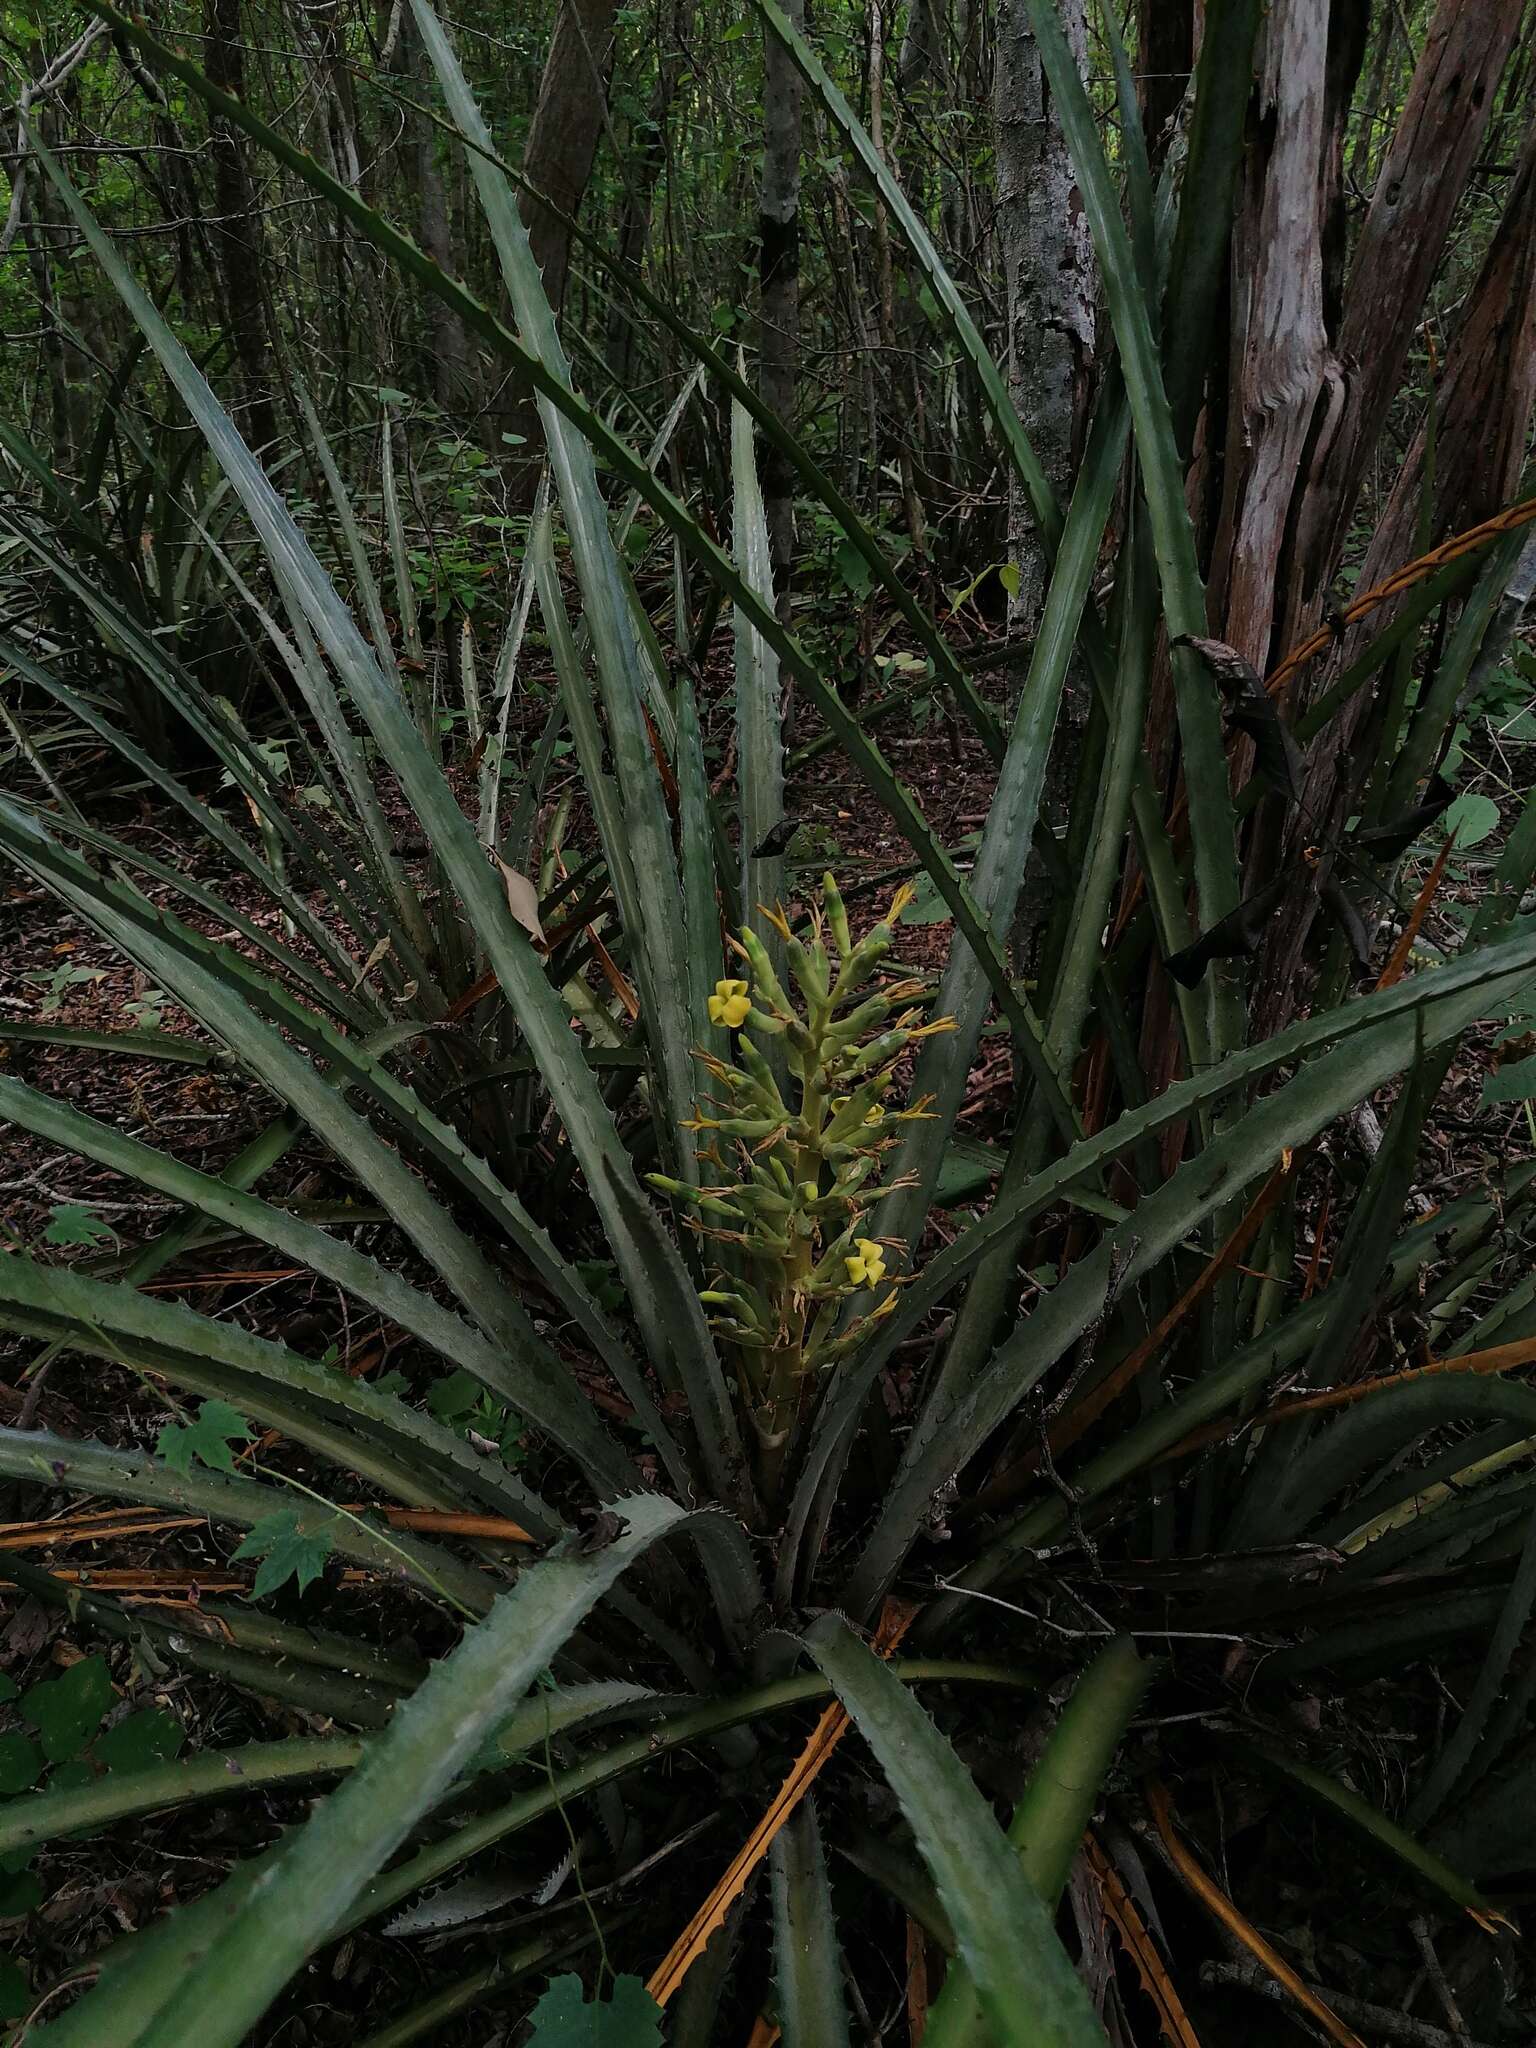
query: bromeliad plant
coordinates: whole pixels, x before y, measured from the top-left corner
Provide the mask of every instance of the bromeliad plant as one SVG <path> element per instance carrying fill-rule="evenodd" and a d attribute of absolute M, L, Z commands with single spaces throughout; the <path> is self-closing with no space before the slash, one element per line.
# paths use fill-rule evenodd
<path fill-rule="evenodd" d="M 43 1992 L 46 2048 L 236 2048 L 315 1954 L 511 1843 L 580 1870 L 579 1898 L 523 1917 L 374 2036 L 374 2048 L 423 2041 L 595 1941 L 590 1911 L 695 1819 L 757 1820 L 764 1784 L 790 1781 L 769 1861 L 771 1971 L 723 1899 L 703 1963 L 656 1981 L 677 2043 L 743 2039 L 767 2003 L 791 2048 L 844 2048 L 846 1981 L 883 1985 L 912 1918 L 955 1965 L 945 2027 L 998 2048 L 1091 2048 L 1103 2035 L 1054 1911 L 1096 1800 L 1138 1814 L 1119 1752 L 1148 1671 L 1126 1642 L 1088 1662 L 1106 1624 L 1153 1643 L 1182 1626 L 1179 1710 L 1131 1755 L 1185 1781 L 1275 1771 L 1450 1913 L 1487 1916 L 1486 1900 L 1417 1837 L 1494 1805 L 1505 1760 L 1529 1740 L 1536 1392 L 1514 1375 L 1533 1358 L 1532 1168 L 1495 1169 L 1404 1230 L 1423 1121 L 1463 1033 L 1529 999 L 1536 931 L 1518 908 L 1536 870 L 1536 802 L 1515 823 L 1462 947 L 1249 1044 L 1238 812 L 1285 798 L 1283 769 L 1233 795 L 1228 732 L 1200 652 L 1205 607 L 1159 347 L 1159 259 L 1177 228 L 1177 190 L 1152 191 L 1125 70 L 1129 231 L 1078 73 L 1047 0 L 1028 0 L 1093 225 L 1116 344 L 1069 507 L 1058 503 L 961 295 L 854 112 L 773 0 L 757 4 L 881 196 L 1054 563 L 1015 721 L 1006 733 L 858 512 L 720 352 L 647 300 L 733 405 L 730 553 L 576 389 L 503 164 L 429 0 L 411 4 L 501 262 L 512 325 L 138 18 L 96 1 L 118 35 L 331 206 L 537 392 L 550 472 L 492 692 L 465 669 L 466 762 L 444 762 L 437 706 L 399 650 L 341 475 L 316 435 L 356 610 L 55 158 L 36 158 L 196 424 L 249 529 L 232 585 L 293 688 L 289 778 L 30 507 L 14 515 L 75 609 L 229 772 L 239 808 L 210 804 L 123 729 L 108 689 L 39 640 L 3 646 L 10 672 L 78 717 L 220 854 L 190 875 L 88 818 L 61 785 L 0 800 L 0 850 L 199 1028 L 132 1036 L 135 1055 L 222 1066 L 266 1119 L 216 1174 L 14 1076 L 0 1077 L 0 1117 L 171 1205 L 161 1234 L 89 1264 L 18 1247 L 0 1260 L 0 1322 L 22 1338 L 130 1369 L 190 1416 L 148 1449 L 0 1429 L 0 1474 L 49 1498 L 78 1492 L 175 1509 L 311 1568 L 327 1552 L 404 1604 L 436 1662 L 379 1649 L 323 1576 L 302 1616 L 233 1603 L 213 1638 L 14 1562 L 3 1568 L 116 1644 L 121 1678 L 191 1668 L 319 1717 L 317 1729 L 43 1791 L 0 1809 L 0 1855 L 184 1805 L 324 1781 L 329 1796 L 204 1898 L 117 1944 L 74 2006 Z M 969 882 L 774 602 L 753 424 L 836 520 L 996 768 Z M 748 930 L 744 975 L 720 948 L 745 907 L 793 898 L 772 846 L 786 812 L 779 704 L 787 676 L 892 818 L 956 927 L 938 994 L 876 979 L 885 926 L 855 944 L 829 891 L 808 926 Z M 689 668 L 666 661 L 618 546 L 599 455 L 735 612 L 736 819 L 716 808 Z M 231 1237 L 278 1255 L 389 1329 L 399 1371 L 382 1383 L 162 1292 L 201 1248 Z M 1287 1712 L 1289 1685 L 1392 1670 L 1433 1651 L 1455 1663 L 1454 1713 L 1412 1793 L 1362 1791 L 1372 1752 L 1343 1714 L 1308 1744 Z M 1457 616 L 1414 714 L 1415 756 L 1431 763 L 1504 613 L 1512 536 L 1489 531 L 1424 586 Z M 910 1263 L 942 1188 L 982 1031 L 994 1016 L 1012 1034 L 1019 1076 L 1009 1154 L 994 1192 L 967 1194 L 943 1248 Z M 1383 1143 L 1362 1173 L 1324 1285 L 1296 1285 L 1298 1161 L 1361 1103 L 1396 1087 Z M 837 1695 L 894 1791 L 901 1816 L 835 1759 L 821 1777 L 854 1907 L 839 1915 L 808 1782 L 803 1710 Z M 1095 787 L 1061 844 L 1036 828 L 1058 705 L 1076 661 L 1093 685 Z M 560 698 L 504 807 L 509 698 L 535 603 Z M 1056 1727 L 1007 1836 L 963 1755 L 1018 1744 L 1020 1694 Z M 1163 630 L 1173 653 L 1188 844 L 1142 747 Z M 603 1953 L 647 1972 L 679 1930 L 678 1884 L 650 1884 L 603 1932 Z M 1033 842 L 1060 904 L 1034 989 L 1016 982 L 1004 949 Z M 533 827 L 566 737 L 588 851 L 567 875 L 533 857 Z M 1163 958 L 1182 963 L 1167 1030 L 1186 1079 L 1143 1064 L 1131 999 Z M 522 1427 L 517 1456 L 447 1425 L 465 1374 Z M 348 1201 L 306 1207 L 276 1169 L 300 1141 L 346 1185 Z M 863 1641 L 897 1590 L 923 1609 L 888 1664 Z M 463 1514 L 527 1536 L 517 1565 L 464 1539 Z M 1338 678 L 1335 701 L 1372 683 L 1407 629 Z M 1107 519 L 1127 507 L 1107 606 L 1095 591 Z M 398 843 L 379 793 L 387 779 L 412 817 L 424 854 Z M 1194 121 L 1201 150 L 1242 124 Z"/>
<path fill-rule="evenodd" d="M 916 893 L 907 885 L 897 891 L 883 919 L 855 944 L 841 893 L 829 872 L 811 912 L 807 942 L 795 935 L 781 907 L 762 911 L 801 996 L 799 1006 L 784 989 L 763 936 L 748 923 L 735 944 L 750 978 L 722 977 L 707 1002 L 710 1023 L 734 1036 L 739 1066 L 704 1048 L 696 1054 L 719 1091 L 687 1125 L 705 1139 L 697 1158 L 715 1177 L 696 1186 L 654 1173 L 650 1183 L 707 1217 L 704 1235 L 726 1248 L 734 1270 L 700 1295 L 738 1363 L 738 1383 L 757 1443 L 759 1484 L 768 1500 L 776 1497 L 791 1430 L 815 1396 L 817 1376 L 855 1352 L 896 1305 L 896 1277 L 888 1277 L 886 1255 L 906 1248 L 861 1234 L 872 1204 L 893 1185 L 878 1178 L 898 1124 L 923 1117 L 923 1104 L 887 1111 L 899 1063 L 910 1045 L 954 1027 L 951 1018 L 923 1021 L 924 982 L 902 978 L 871 989 L 872 976 L 891 949 L 893 926 Z M 849 1315 L 850 1304 L 873 1294 L 872 1306 Z M 777 1068 L 757 1039 L 780 1051 Z"/>

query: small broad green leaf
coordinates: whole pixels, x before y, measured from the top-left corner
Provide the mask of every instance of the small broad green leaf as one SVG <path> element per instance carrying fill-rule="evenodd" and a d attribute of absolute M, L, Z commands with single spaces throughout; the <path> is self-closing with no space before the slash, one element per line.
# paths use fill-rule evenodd
<path fill-rule="evenodd" d="M 1006 1155 L 999 1147 L 969 1138 L 951 1140 L 941 1162 L 934 1198 L 939 1207 L 954 1207 L 977 1198 L 983 1193 L 1006 1164 Z"/>
<path fill-rule="evenodd" d="M 0 1672 L 0 1703 L 11 1701 L 18 1697 L 18 1689 L 12 1679 L 6 1674 Z"/>
<path fill-rule="evenodd" d="M 15 1730 L 0 1737 L 0 1796 L 13 1796 L 26 1790 L 35 1783 L 44 1766 L 44 1755 L 30 1736 Z"/>
<path fill-rule="evenodd" d="M 1536 1053 L 1523 1059 L 1505 1064 L 1492 1071 L 1486 1078 L 1481 1099 L 1481 1106 L 1536 1098 Z"/>
<path fill-rule="evenodd" d="M 150 1707 L 129 1715 L 102 1734 L 93 1746 L 92 1755 L 99 1765 L 111 1771 L 132 1772 L 158 1762 L 169 1762 L 179 1754 L 184 1740 L 184 1731 L 177 1717 L 164 1708 Z"/>
<path fill-rule="evenodd" d="M 1011 599 L 1018 599 L 1021 587 L 1021 573 L 1017 564 L 1010 562 L 1002 565 L 998 570 L 998 579 Z"/>
<path fill-rule="evenodd" d="M 49 1775 L 47 1791 L 67 1791 L 83 1789 L 97 1783 L 97 1774 L 89 1762 L 79 1759 L 57 1764 Z"/>
<path fill-rule="evenodd" d="M 481 1394 L 481 1383 L 469 1372 L 459 1369 L 448 1375 L 432 1387 L 427 1396 L 427 1407 L 438 1421 L 451 1424 L 461 1419 L 473 1410 Z"/>
<path fill-rule="evenodd" d="M 234 1554 L 234 1560 L 263 1559 L 249 1598 L 257 1600 L 279 1589 L 291 1576 L 303 1592 L 321 1573 L 332 1547 L 329 1525 L 318 1530 L 303 1529 L 298 1511 L 286 1510 L 267 1517 L 255 1524 Z"/>
<path fill-rule="evenodd" d="M 42 1234 L 47 1244 L 64 1247 L 93 1247 L 109 1240 L 117 1243 L 118 1235 L 112 1227 L 85 1207 L 66 1203 L 52 1206 L 50 1221 Z"/>
<path fill-rule="evenodd" d="M 0 1919 L 17 1917 L 33 1910 L 43 1902 L 43 1886 L 34 1872 L 25 1871 L 20 1874 L 0 1880 Z"/>
<path fill-rule="evenodd" d="M 867 594 L 872 586 L 872 572 L 860 551 L 849 541 L 842 541 L 834 551 L 834 565 L 843 584 L 854 596 L 861 597 Z"/>
<path fill-rule="evenodd" d="M 38 1730 L 44 1754 L 55 1763 L 77 1757 L 93 1735 L 115 1696 L 106 1660 L 99 1655 L 80 1659 L 57 1678 L 32 1686 L 21 1699 L 21 1716 Z"/>
<path fill-rule="evenodd" d="M 632 1976 L 618 1976 L 612 1987 L 612 1998 L 605 2002 L 588 2002 L 578 1976 L 567 1975 L 554 1979 L 532 2013 L 533 2031 L 528 2048 L 662 2048 L 661 2012 L 640 1979 Z"/>
<path fill-rule="evenodd" d="M 1457 849 L 1464 850 L 1481 843 L 1496 829 L 1500 818 L 1499 808 L 1493 800 L 1477 792 L 1466 791 L 1456 798 L 1444 812 L 1441 820 L 1446 830 L 1455 830 Z"/>
<path fill-rule="evenodd" d="M 258 1432 L 228 1403 L 219 1399 L 204 1401 L 194 1422 L 188 1425 L 173 1422 L 163 1427 L 157 1440 L 157 1452 L 174 1471 L 190 1477 L 194 1458 L 211 1469 L 233 1474 L 235 1467 L 232 1443 L 252 1441 Z"/>
<path fill-rule="evenodd" d="M 4 1955 L 0 1960 L 0 2021 L 8 2021 L 21 2017 L 32 2003 L 32 1995 L 25 1973 L 15 1959 Z"/>

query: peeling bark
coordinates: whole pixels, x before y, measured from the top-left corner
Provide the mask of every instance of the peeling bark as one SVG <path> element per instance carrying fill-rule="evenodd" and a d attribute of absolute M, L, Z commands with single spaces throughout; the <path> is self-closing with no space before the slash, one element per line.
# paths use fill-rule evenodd
<path fill-rule="evenodd" d="M 1292 557 L 1294 567 L 1279 625 L 1287 645 L 1313 626 L 1334 574 L 1364 475 L 1399 387 L 1424 301 L 1443 254 L 1455 209 L 1482 146 L 1499 79 L 1517 35 L 1525 0 L 1440 0 L 1397 130 L 1379 176 L 1350 268 L 1335 351 L 1338 393 L 1316 424 L 1304 499 L 1298 501 Z"/>
<path fill-rule="evenodd" d="M 1233 242 L 1232 341 L 1223 489 L 1213 546 L 1209 603 L 1221 636 L 1262 672 L 1268 665 L 1286 534 L 1310 442 L 1344 404 L 1343 377 L 1329 341 L 1324 293 L 1324 204 L 1318 187 L 1329 117 L 1328 64 L 1330 0 L 1276 0 L 1263 34 L 1256 89 L 1255 130 Z"/>
<path fill-rule="evenodd" d="M 1435 540 L 1490 516 L 1516 494 L 1536 400 L 1536 127 L 1531 122 L 1503 213 L 1446 358 L 1436 394 L 1436 456 L 1430 530 Z M 1373 696 L 1363 692 L 1341 708 L 1309 759 L 1299 831 L 1307 841 L 1326 845 L 1337 839 L 1360 797 L 1359 776 L 1377 750 L 1360 742 L 1374 712 Z M 1368 588 L 1413 555 L 1420 516 L 1427 432 L 1421 423 L 1377 522 L 1359 577 Z M 1266 948 L 1261 974 L 1266 1014 L 1277 1029 L 1288 1018 L 1316 902 L 1302 897 Z M 1347 639 L 1332 662 L 1321 669 L 1319 688 L 1328 686 L 1388 620 L 1381 615 Z"/>

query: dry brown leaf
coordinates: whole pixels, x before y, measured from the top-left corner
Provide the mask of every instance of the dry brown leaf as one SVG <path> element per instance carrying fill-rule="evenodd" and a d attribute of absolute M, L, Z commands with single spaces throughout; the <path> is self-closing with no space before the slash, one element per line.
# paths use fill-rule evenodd
<path fill-rule="evenodd" d="M 1157 2014 L 1161 2035 L 1170 2048 L 1202 2048 L 1153 1939 L 1115 1866 L 1091 1833 L 1085 1837 L 1084 1852 L 1089 1867 L 1099 1887 L 1105 1915 L 1113 1925 L 1145 1993 Z"/>
<path fill-rule="evenodd" d="M 1390 988 L 1401 979 L 1445 869 L 1455 838 L 1453 832 L 1448 834 L 1420 890 L 1404 929 L 1376 985 L 1377 992 Z"/>
<path fill-rule="evenodd" d="M 1199 1863 L 1174 1830 L 1168 1791 L 1158 1780 L 1147 1781 L 1148 1806 L 1164 1844 L 1178 1872 L 1201 1903 L 1274 1978 L 1340 2048 L 1366 2048 L 1364 2043 L 1317 1993 L 1311 1990 L 1278 1952 L 1245 1917 Z"/>
<path fill-rule="evenodd" d="M 493 859 L 502 877 L 509 911 L 513 917 L 537 945 L 544 944 L 544 934 L 539 915 L 539 900 L 536 886 L 529 878 L 493 853 Z"/>

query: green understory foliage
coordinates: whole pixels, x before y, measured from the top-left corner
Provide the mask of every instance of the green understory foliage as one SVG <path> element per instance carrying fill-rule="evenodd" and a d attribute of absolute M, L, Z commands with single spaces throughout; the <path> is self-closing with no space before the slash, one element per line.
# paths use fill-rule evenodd
<path fill-rule="evenodd" d="M 1 1568 L 147 1677 L 209 1670 L 314 1717 L 308 1734 L 186 1754 L 148 1708 L 109 1726 L 94 1652 L 0 1738 L 0 1857 L 164 1811 L 306 1786 L 314 1807 L 204 1895 L 115 1942 L 25 2036 L 58 2048 L 235 2048 L 333 1943 L 505 1867 L 508 1843 L 577 1874 L 552 1911 L 528 1901 L 370 2042 L 421 2042 L 486 2001 L 533 2021 L 536 2048 L 742 2039 L 763 2009 L 793 2048 L 839 2048 L 910 1914 L 951 1962 L 929 2040 L 1086 2048 L 1104 2034 L 1064 1938 L 1071 1862 L 1103 1801 L 1132 1803 L 1137 1768 L 1285 1785 L 1362 1880 L 1485 1920 L 1503 1864 L 1474 1823 L 1531 1743 L 1535 1389 L 1496 1371 L 1401 1372 L 1520 1344 L 1532 1333 L 1532 1166 L 1509 1165 L 1425 1218 L 1412 1203 L 1424 1121 L 1473 1026 L 1523 1030 L 1536 973 L 1536 803 L 1500 837 L 1459 947 L 1420 945 L 1405 977 L 1338 991 L 1274 1037 L 1250 1037 L 1239 846 L 1255 804 L 1296 799 L 1262 683 L 1243 681 L 1259 767 L 1236 795 L 1166 384 L 1155 262 L 1188 199 L 1132 161 L 1122 196 L 1048 0 L 1029 3 L 1092 223 L 1115 345 L 1070 503 L 1058 504 L 958 288 L 810 42 L 760 0 L 837 143 L 864 168 L 1051 546 L 1045 616 L 1006 732 L 911 595 L 926 682 L 994 763 L 987 817 L 965 873 L 774 599 L 756 445 L 768 439 L 846 542 L 899 584 L 879 539 L 819 488 L 817 466 L 710 346 L 698 366 L 732 408 L 729 541 L 580 395 L 508 177 L 430 0 L 410 4 L 501 268 L 505 316 L 137 18 L 92 1 L 141 64 L 245 131 L 534 393 L 546 457 L 504 649 L 449 702 L 407 650 L 334 453 L 309 413 L 329 560 L 186 349 L 41 140 L 36 160 L 195 428 L 220 499 L 202 568 L 278 687 L 259 719 L 123 581 L 97 512 L 40 494 L 3 515 L 30 568 L 90 630 L 88 662 L 14 624 L 0 644 L 20 701 L 77 722 L 198 848 L 185 862 L 104 826 L 64 787 L 0 797 L 0 851 L 153 992 L 125 1045 L 240 1078 L 267 1117 L 218 1175 L 7 1073 L 0 1119 L 173 1206 L 158 1235 L 106 1244 L 76 1216 L 0 1260 L 0 1323 L 23 1339 L 150 1380 L 173 1413 L 151 1449 L 0 1428 L 0 1472 L 34 1499 L 64 1491 L 206 1516 L 259 1569 L 221 1644 L 12 1560 Z M 785 863 L 783 697 L 790 683 L 906 844 L 917 887 L 954 925 L 941 974 L 895 962 L 906 884 L 884 915 Z M 215 1240 L 299 1265 L 399 1336 L 399 1366 L 375 1379 L 147 1288 Z M 771 1943 L 732 1918 L 661 2020 L 642 1983 L 835 1697 L 854 1731 L 770 1857 Z M 1299 1730 L 1287 1704 L 1325 1668 L 1342 1691 L 1431 1650 L 1453 1655 L 1468 1680 L 1413 1785 L 1361 1785 L 1344 1741 Z M 674 576 L 734 616 L 733 779 L 712 778 L 692 666 L 666 646 L 630 572 L 627 492 L 674 544 Z M 1519 533 L 1463 566 L 1417 737 L 1427 777 L 1494 631 Z M 1294 1285 L 1307 1155 L 1374 1099 L 1385 1116 L 1327 1268 Z M 1079 665 L 1094 690 L 1095 799 L 1061 844 L 1040 815 L 1058 701 Z M 960 1112 L 985 1034 L 1003 1030 L 1016 1060 L 1008 1149 L 956 1195 Z M 1188 829 L 1152 784 L 1142 741 L 1154 665 L 1170 643 Z M 1171 961 L 1178 1079 L 1162 1087 L 1129 1005 L 1156 960 Z M 1032 844 L 1058 906 L 1037 973 L 1020 979 L 1007 949 Z M 384 1650 L 360 1628 L 340 1574 L 364 1570 L 439 1654 Z M 523 760 L 507 735 L 533 631 L 559 687 Z M 526 1532 L 517 1554 L 391 1520 L 393 1509 L 474 1512 Z M 1377 1382 L 1350 1403 L 1265 1419 L 1271 1402 L 1334 1388 L 1369 1368 Z M 327 1161 L 345 1204 L 289 1199 L 298 1154 Z M 623 1873 L 724 1812 L 729 1822 L 638 1887 Z M 891 1660 L 869 1642 L 892 1593 L 922 1608 Z M 1374 882 L 1400 924 L 1414 826 Z M 15 1043 L 89 1043 L 41 1005 Z M 1011 1747 L 1002 1777 L 975 1768 L 978 1731 Z"/>

